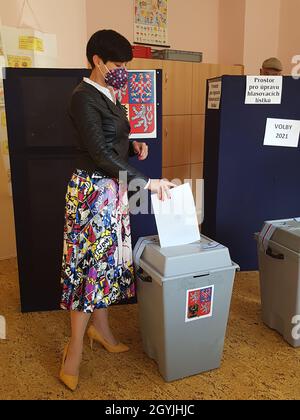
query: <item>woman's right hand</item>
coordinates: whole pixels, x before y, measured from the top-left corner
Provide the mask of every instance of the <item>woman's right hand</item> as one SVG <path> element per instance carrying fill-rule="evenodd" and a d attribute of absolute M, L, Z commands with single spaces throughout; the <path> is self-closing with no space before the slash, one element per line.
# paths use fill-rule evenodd
<path fill-rule="evenodd" d="M 151 179 L 150 182 L 148 189 L 153 193 L 157 193 L 158 195 L 159 200 L 164 201 L 167 199 L 171 199 L 170 190 L 172 188 L 177 186 L 177 185 L 166 180 L 162 179 Z"/>

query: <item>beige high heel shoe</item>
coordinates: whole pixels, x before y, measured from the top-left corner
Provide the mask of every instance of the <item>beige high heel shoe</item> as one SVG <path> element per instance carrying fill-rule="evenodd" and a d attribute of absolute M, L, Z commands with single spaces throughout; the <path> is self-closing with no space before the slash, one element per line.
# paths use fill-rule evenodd
<path fill-rule="evenodd" d="M 66 375 L 64 372 L 64 367 L 68 351 L 69 344 L 67 344 L 64 350 L 62 363 L 59 377 L 62 383 L 63 382 L 71 391 L 75 391 L 76 390 L 78 385 L 79 378 L 78 374 L 77 376 Z"/>
<path fill-rule="evenodd" d="M 93 342 L 95 341 L 102 345 L 108 352 L 113 353 L 120 353 L 129 351 L 129 347 L 124 344 L 120 342 L 116 345 L 113 345 L 107 342 L 95 328 L 95 327 L 91 325 L 88 330 L 87 334 L 90 340 L 91 349 L 93 350 Z"/>

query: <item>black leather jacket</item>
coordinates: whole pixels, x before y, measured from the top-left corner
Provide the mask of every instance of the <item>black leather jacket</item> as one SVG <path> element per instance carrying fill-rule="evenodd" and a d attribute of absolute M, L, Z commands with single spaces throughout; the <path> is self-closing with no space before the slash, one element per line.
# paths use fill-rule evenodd
<path fill-rule="evenodd" d="M 93 86 L 83 81 L 76 88 L 73 93 L 70 106 L 70 115 L 74 124 L 78 134 L 77 143 L 80 153 L 76 168 L 84 170 L 91 174 L 96 171 L 113 178 L 119 178 L 119 171 L 127 171 L 128 181 L 136 178 L 140 178 L 147 182 L 148 178 L 133 167 L 128 162 L 129 155 L 134 155 L 132 143 L 129 141 L 130 127 L 125 111 L 122 106 L 117 100 L 117 106 L 108 98 Z"/>

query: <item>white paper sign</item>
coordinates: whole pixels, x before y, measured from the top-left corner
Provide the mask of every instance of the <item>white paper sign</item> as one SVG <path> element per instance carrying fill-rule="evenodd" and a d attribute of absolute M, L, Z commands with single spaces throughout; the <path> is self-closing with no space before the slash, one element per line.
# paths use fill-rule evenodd
<path fill-rule="evenodd" d="M 245 104 L 264 104 L 268 105 L 273 104 L 281 104 L 282 94 L 283 76 L 247 76 L 247 86 L 246 93 Z"/>
<path fill-rule="evenodd" d="M 4 54 L 6 58 L 6 63 L 7 67 L 18 67 L 27 68 L 25 67 L 50 68 L 57 67 L 57 58 L 58 54 L 57 47 L 57 38 L 55 34 L 49 34 L 27 28 L 18 28 L 5 26 L 1 26 L 1 34 Z"/>
<path fill-rule="evenodd" d="M 290 147 L 297 148 L 299 143 L 300 127 L 300 120 L 292 120 L 276 119 L 268 118 L 267 121 L 264 141 L 264 145 L 267 146 Z"/>
<path fill-rule="evenodd" d="M 209 83 L 208 102 L 208 109 L 220 109 L 220 105 L 222 88 L 222 81 L 210 81 Z"/>
<path fill-rule="evenodd" d="M 175 246 L 186 245 L 201 240 L 195 205 L 191 188 L 189 183 L 187 183 L 170 190 L 171 198 L 163 202 L 159 200 L 157 194 L 153 194 L 151 198 L 155 216 L 160 242 L 162 248 Z"/>

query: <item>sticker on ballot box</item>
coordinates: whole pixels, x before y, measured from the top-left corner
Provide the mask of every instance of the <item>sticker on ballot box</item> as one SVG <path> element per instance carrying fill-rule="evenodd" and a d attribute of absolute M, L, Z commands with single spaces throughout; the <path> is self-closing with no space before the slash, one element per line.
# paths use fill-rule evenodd
<path fill-rule="evenodd" d="M 186 306 L 186 318 L 185 322 L 189 322 L 207 318 L 212 317 L 213 313 L 214 291 L 214 286 L 209 286 L 204 288 L 189 290 L 187 291 Z"/>

